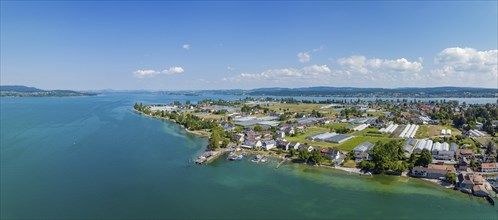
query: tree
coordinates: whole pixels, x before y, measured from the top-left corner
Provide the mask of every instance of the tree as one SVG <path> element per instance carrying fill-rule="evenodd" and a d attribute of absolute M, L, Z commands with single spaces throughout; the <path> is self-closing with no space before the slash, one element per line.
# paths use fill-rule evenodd
<path fill-rule="evenodd" d="M 293 158 L 296 154 L 297 156 L 297 151 L 293 148 L 292 147 L 289 151 L 290 154 Z"/>
<path fill-rule="evenodd" d="M 263 130 L 261 126 L 260 125 L 256 125 L 254 128 L 254 131 L 259 132 L 261 132 Z"/>
<path fill-rule="evenodd" d="M 452 184 L 456 183 L 456 178 L 457 178 L 455 173 L 448 173 L 445 175 L 446 181 L 447 181 Z"/>
<path fill-rule="evenodd" d="M 490 141 L 486 143 L 486 154 L 490 154 L 494 152 L 493 151 L 495 147 L 493 142 Z"/>
<path fill-rule="evenodd" d="M 212 130 L 209 142 L 209 147 L 210 147 L 214 150 L 218 149 L 221 147 L 220 142 L 224 140 L 225 134 L 223 128 L 219 127 L 214 127 Z"/>
<path fill-rule="evenodd" d="M 372 159 L 371 161 L 375 164 L 375 169 L 379 171 L 392 170 L 399 170 L 397 162 L 402 159 L 403 159 L 404 155 L 403 147 L 399 141 L 389 141 L 391 142 L 384 143 L 378 142 L 374 148 L 370 152 Z"/>
<path fill-rule="evenodd" d="M 358 165 L 362 170 L 367 171 L 371 171 L 375 169 L 375 164 L 372 162 L 364 160 L 362 160 Z"/>
<path fill-rule="evenodd" d="M 306 161 L 304 162 L 308 161 L 308 160 L 311 156 L 309 151 L 308 150 L 308 149 L 303 148 L 301 149 L 300 149 L 298 153 L 299 159 Z"/>
<path fill-rule="evenodd" d="M 420 155 L 420 156 L 415 163 L 415 166 L 428 166 L 432 161 L 432 156 L 428 149 L 423 149 Z"/>
<path fill-rule="evenodd" d="M 325 159 L 321 153 L 321 152 L 317 150 L 313 150 L 309 159 L 315 163 L 315 164 L 319 164 Z"/>

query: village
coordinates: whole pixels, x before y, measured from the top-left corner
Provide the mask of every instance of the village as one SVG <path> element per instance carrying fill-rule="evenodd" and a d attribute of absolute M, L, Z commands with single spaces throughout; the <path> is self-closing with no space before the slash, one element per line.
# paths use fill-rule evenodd
<path fill-rule="evenodd" d="M 497 145 L 498 141 L 498 104 L 473 105 L 444 100 L 427 102 L 412 100 L 378 100 L 374 101 L 344 100 L 311 101 L 305 100 L 264 98 L 248 98 L 234 101 L 216 100 L 202 100 L 195 104 L 178 102 L 145 106 L 140 103 L 134 105 L 135 110 L 149 116 L 167 119 L 179 124 L 189 132 L 204 136 L 209 138 L 209 145 L 205 153 L 195 161 L 200 164 L 210 162 L 225 154 L 231 160 L 240 160 L 248 151 L 255 155 L 253 162 L 263 162 L 269 157 L 281 158 L 282 162 L 278 166 L 287 161 L 330 167 L 364 175 L 386 174 L 408 176 L 434 182 L 446 188 L 450 188 L 480 197 L 486 197 L 493 205 L 498 185 Z"/>

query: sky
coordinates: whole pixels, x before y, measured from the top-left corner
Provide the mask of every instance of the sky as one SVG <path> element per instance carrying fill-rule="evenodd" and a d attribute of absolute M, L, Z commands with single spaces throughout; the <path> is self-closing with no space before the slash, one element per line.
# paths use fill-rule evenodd
<path fill-rule="evenodd" d="M 186 2 L 156 1 L 20 1 L 0 1 L 0 84 L 5 85 L 24 85 L 47 89 L 95 90 L 104 89 L 129 90 L 189 90 L 212 89 L 245 89 L 269 87 L 302 87 L 319 86 L 388 88 L 411 87 L 458 86 L 498 88 L 498 1 L 460 1 L 416 2 L 386 1 L 370 2 L 362 1 L 348 2 L 344 1 L 236 2 L 221 1 L 217 2 L 193 1 Z"/>

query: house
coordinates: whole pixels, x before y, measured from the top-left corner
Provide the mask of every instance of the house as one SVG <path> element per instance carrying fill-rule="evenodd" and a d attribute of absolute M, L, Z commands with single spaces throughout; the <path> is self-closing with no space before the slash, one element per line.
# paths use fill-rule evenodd
<path fill-rule="evenodd" d="M 298 148 L 300 145 L 300 143 L 298 142 L 290 142 L 288 146 L 288 150 L 293 149 L 298 150 Z"/>
<path fill-rule="evenodd" d="M 364 160 L 368 160 L 370 159 L 370 155 L 366 152 L 356 152 L 354 156 L 356 164 L 357 163 L 358 163 Z"/>
<path fill-rule="evenodd" d="M 277 132 L 276 130 L 276 137 L 279 138 L 284 138 L 285 136 L 285 132 L 283 131 L 278 130 Z"/>
<path fill-rule="evenodd" d="M 277 142 L 277 148 L 279 148 L 285 150 L 289 150 L 289 142 L 282 140 L 278 141 Z"/>
<path fill-rule="evenodd" d="M 303 144 L 298 146 L 298 150 L 306 149 L 308 152 L 312 152 L 314 149 L 313 147 L 306 144 Z"/>
<path fill-rule="evenodd" d="M 272 135 L 271 131 L 265 131 L 261 132 L 261 138 L 265 140 L 268 140 L 273 138 Z"/>
<path fill-rule="evenodd" d="M 272 149 L 276 147 L 276 142 L 273 140 L 265 140 L 267 141 L 263 141 L 262 144 L 262 148 L 266 150 L 268 150 Z"/>
<path fill-rule="evenodd" d="M 232 142 L 229 142 L 227 146 L 225 147 L 228 148 L 236 148 L 237 146 L 237 144 Z"/>
<path fill-rule="evenodd" d="M 243 143 L 245 138 L 245 135 L 241 133 L 237 133 L 232 135 L 232 139 L 238 142 L 239 143 Z"/>
<path fill-rule="evenodd" d="M 474 158 L 474 151 L 471 149 L 458 149 L 457 152 L 457 159 L 459 159 L 463 157 L 464 157 L 468 160 L 472 160 L 470 159 Z"/>
<path fill-rule="evenodd" d="M 498 172 L 498 168 L 496 163 L 481 163 L 480 167 L 480 171 L 483 172 Z"/>
<path fill-rule="evenodd" d="M 484 178 L 480 175 L 476 174 L 471 174 L 473 173 L 467 174 L 462 173 L 458 175 L 457 180 L 457 185 L 460 190 L 464 192 L 470 193 L 474 193 L 477 196 L 485 196 L 487 195 L 487 191 L 483 186 L 485 182 Z"/>
<path fill-rule="evenodd" d="M 418 177 L 428 178 L 437 179 L 443 179 L 447 173 L 455 173 L 456 171 L 454 167 L 453 166 L 445 165 L 441 165 L 429 164 L 427 168 L 426 167 L 418 166 L 413 168 L 411 172 L 413 176 Z"/>
<path fill-rule="evenodd" d="M 485 185 L 475 185 L 472 190 L 474 195 L 477 196 L 484 197 L 488 196 L 488 193 L 485 187 L 483 186 Z"/>
<path fill-rule="evenodd" d="M 370 142 L 363 142 L 354 148 L 353 150 L 355 161 L 356 162 L 360 162 L 363 160 L 369 160 L 370 158 L 368 152 L 370 149 L 374 147 L 374 144 Z"/>
<path fill-rule="evenodd" d="M 261 141 L 257 139 L 252 136 L 249 137 L 245 140 L 243 145 L 241 146 L 248 148 L 255 148 L 260 147 L 262 146 L 262 142 Z"/>

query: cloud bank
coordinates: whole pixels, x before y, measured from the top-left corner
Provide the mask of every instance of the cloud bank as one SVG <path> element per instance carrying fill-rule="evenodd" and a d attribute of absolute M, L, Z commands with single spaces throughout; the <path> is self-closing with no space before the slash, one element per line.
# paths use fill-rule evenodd
<path fill-rule="evenodd" d="M 332 65 L 308 65 L 301 68 L 292 68 L 286 67 L 274 69 L 268 69 L 258 73 L 241 73 L 235 76 L 226 77 L 222 80 L 236 83 L 256 81 L 259 85 L 268 85 L 283 86 L 287 85 L 306 86 L 321 85 L 354 86 L 392 87 L 407 86 L 440 86 L 444 85 L 463 86 L 498 87 L 498 50 L 479 51 L 472 48 L 453 47 L 444 49 L 435 56 L 433 63 L 425 64 L 428 68 L 424 69 L 424 63 L 422 58 L 411 60 L 402 57 L 393 59 L 370 58 L 360 55 L 340 58 L 332 61 Z M 307 52 L 300 52 L 298 56 L 300 63 L 310 62 L 312 56 Z"/>
<path fill-rule="evenodd" d="M 160 74 L 167 75 L 177 74 L 185 72 L 183 68 L 178 66 L 173 66 L 175 67 L 170 67 L 161 71 L 153 70 L 138 70 L 133 72 L 133 76 L 140 79 L 148 77 L 153 77 Z"/>

